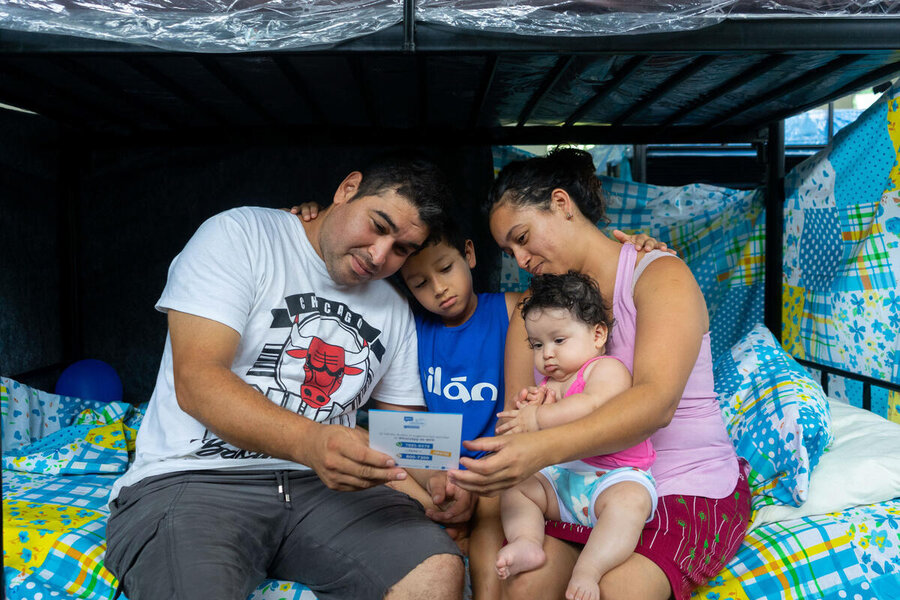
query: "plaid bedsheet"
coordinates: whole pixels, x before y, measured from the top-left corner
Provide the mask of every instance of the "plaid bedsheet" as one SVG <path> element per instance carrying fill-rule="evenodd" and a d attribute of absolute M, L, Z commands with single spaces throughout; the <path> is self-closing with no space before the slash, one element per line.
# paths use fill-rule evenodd
<path fill-rule="evenodd" d="M 780 600 L 806 599 L 827 600 L 895 600 L 900 598 L 900 498 L 879 504 L 855 507 L 841 512 L 764 525 L 750 532 L 735 557 L 715 579 L 691 596 L 705 600 Z"/>
<path fill-rule="evenodd" d="M 767 525 L 751 531 L 737 555 L 717 577 L 693 596 L 705 600 L 809 599 L 836 600 L 859 598 L 867 600 L 895 600 L 900 598 L 900 498 L 880 504 L 857 507 L 843 512 Z M 47 598 L 112 598 L 116 586 L 115 578 L 102 565 L 105 544 L 106 498 L 116 475 L 59 476 L 3 471 L 4 551 L 6 589 L 9 600 Z M 312 592 L 297 584 L 268 580 L 253 593 L 251 600 L 313 600 Z"/>
<path fill-rule="evenodd" d="M 714 580 L 694 595 L 704 600 L 812 599 L 831 600 L 900 600 L 900 498 L 884 503 L 853 508 L 843 512 L 766 525 L 751 532 L 736 556 Z M 41 460 L 69 460 L 67 470 L 53 467 L 54 474 L 38 472 L 39 461 L 11 459 L 3 470 L 3 541 L 5 589 L 8 600 L 38 600 L 75 598 L 108 599 L 113 597 L 117 581 L 103 565 L 108 494 L 118 474 L 104 474 L 101 469 L 72 469 L 73 464 L 81 465 L 84 455 L 53 454 L 46 444 L 39 447 Z M 72 402 L 84 402 L 39 392 L 5 379 L 0 382 L 5 454 L 12 448 L 26 448 L 29 441 L 56 436 L 64 449 L 78 440 L 56 434 L 76 421 L 84 404 L 69 406 Z M 310 589 L 294 583 L 266 580 L 247 600 L 314 600 Z M 110 423 L 96 421 L 96 428 L 105 432 Z M 119 449 L 118 440 L 109 439 L 109 447 Z M 79 429 L 89 421 L 82 412 Z M 125 429 L 138 425 L 131 416 Z M 5 437 L 15 431 L 24 435 Z"/>
<path fill-rule="evenodd" d="M 142 413 L 133 407 L 119 403 L 105 404 L 64 397 L 32 389 L 6 378 L 0 378 L 0 418 L 2 422 L 3 456 L 2 484 L 4 583 L 7 600 L 41 600 L 77 598 L 108 599 L 113 597 L 118 582 L 103 565 L 108 496 L 113 483 L 127 467 L 129 450 Z M 309 589 L 299 584 L 267 580 L 254 591 L 249 600 L 311 600 L 315 597 Z"/>

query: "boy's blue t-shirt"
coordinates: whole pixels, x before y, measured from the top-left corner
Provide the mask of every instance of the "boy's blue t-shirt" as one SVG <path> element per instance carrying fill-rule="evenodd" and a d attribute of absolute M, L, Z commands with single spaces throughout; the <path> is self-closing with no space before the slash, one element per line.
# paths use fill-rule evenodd
<path fill-rule="evenodd" d="M 478 293 L 478 303 L 474 314 L 459 327 L 446 327 L 438 317 L 429 313 L 416 315 L 416 325 L 420 374 L 427 407 L 430 412 L 458 413 L 463 415 L 462 440 L 469 440 L 493 435 L 497 420 L 496 413 L 502 410 L 504 402 L 503 370 L 505 342 L 509 321 L 504 293 Z M 461 448 L 461 455 L 476 458 L 484 455 Z"/>

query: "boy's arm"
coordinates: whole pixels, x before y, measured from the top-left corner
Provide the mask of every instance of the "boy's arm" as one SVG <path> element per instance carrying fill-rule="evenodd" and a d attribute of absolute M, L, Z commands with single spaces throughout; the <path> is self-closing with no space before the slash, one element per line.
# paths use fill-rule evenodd
<path fill-rule="evenodd" d="M 497 434 L 528 432 L 554 427 L 575 421 L 590 414 L 614 396 L 629 388 L 632 383 L 632 378 L 626 367 L 618 359 L 598 361 L 589 366 L 585 374 L 585 389 L 580 393 L 574 394 L 554 404 L 530 404 L 517 410 L 505 411 L 498 415 L 511 419 L 497 429 Z"/>

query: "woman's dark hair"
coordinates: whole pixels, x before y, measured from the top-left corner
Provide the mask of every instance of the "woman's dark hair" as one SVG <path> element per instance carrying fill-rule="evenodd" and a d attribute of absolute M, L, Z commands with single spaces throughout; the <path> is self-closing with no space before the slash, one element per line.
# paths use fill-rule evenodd
<path fill-rule="evenodd" d="M 512 162 L 502 169 L 492 187 L 488 202 L 488 211 L 501 202 L 506 202 L 516 207 L 531 206 L 548 209 L 552 190 L 559 188 L 565 190 L 590 222 L 607 224 L 608 220 L 605 215 L 605 204 L 591 155 L 586 151 L 574 148 L 556 148 L 545 156 Z"/>
<path fill-rule="evenodd" d="M 605 303 L 594 279 L 577 271 L 570 271 L 561 275 L 549 274 L 532 277 L 529 294 L 518 305 L 524 319 L 533 310 L 542 309 L 561 308 L 567 310 L 580 321 L 590 326 L 603 323 L 611 332 L 613 321 L 609 308 Z"/>

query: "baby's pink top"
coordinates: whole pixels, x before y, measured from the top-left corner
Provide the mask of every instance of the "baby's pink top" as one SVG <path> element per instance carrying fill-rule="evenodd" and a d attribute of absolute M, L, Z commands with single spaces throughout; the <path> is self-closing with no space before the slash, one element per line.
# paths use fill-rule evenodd
<path fill-rule="evenodd" d="M 726 431 L 714 390 L 710 337 L 708 331 L 703 337 L 699 355 L 685 388 L 682 398 L 669 425 L 649 437 L 657 456 L 652 470 L 660 496 L 681 494 L 719 499 L 732 492 L 737 482 L 739 466 L 734 448 Z M 620 252 L 613 301 L 614 324 L 611 337 L 609 354 L 618 358 L 633 372 L 634 350 L 636 335 L 636 309 L 633 298 L 637 252 L 632 244 L 625 244 Z M 645 256 L 640 266 L 644 267 L 655 258 L 670 255 L 654 251 Z"/>
<path fill-rule="evenodd" d="M 629 448 L 615 453 L 584 458 L 582 461 L 596 467 L 608 470 L 624 467 L 634 467 L 644 470 L 649 470 L 656 456 L 652 444 L 649 439 Z M 616 360 L 628 367 L 621 359 L 613 356 L 599 356 L 586 361 L 580 368 L 574 380 L 565 393 L 565 398 L 584 391 L 585 386 L 584 373 L 589 365 L 598 360 L 606 358 Z M 549 378 L 545 377 L 541 383 L 542 386 L 546 384 Z"/>

